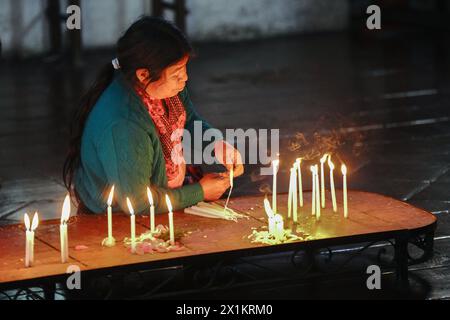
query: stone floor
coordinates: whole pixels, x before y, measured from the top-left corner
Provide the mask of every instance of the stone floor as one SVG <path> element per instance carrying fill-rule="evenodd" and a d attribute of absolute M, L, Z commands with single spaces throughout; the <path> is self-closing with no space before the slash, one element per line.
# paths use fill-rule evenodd
<path fill-rule="evenodd" d="M 408 297 L 435 299 L 450 297 L 450 173 L 449 169 L 450 153 L 450 61 L 448 36 L 416 30 L 391 29 L 374 35 L 361 36 L 348 33 L 309 35 L 240 43 L 199 45 L 197 58 L 190 63 L 190 92 L 199 112 L 218 128 L 280 128 L 282 159 L 293 159 L 297 151 L 291 151 L 301 132 L 310 143 L 314 132 L 326 137 L 329 132 L 339 132 L 338 140 L 332 142 L 332 149 L 350 166 L 349 184 L 351 188 L 377 192 L 403 200 L 432 212 L 438 217 L 434 259 L 410 269 L 414 291 Z M 37 210 L 47 219 L 58 217 L 65 190 L 62 183 L 61 174 L 71 116 L 77 99 L 93 79 L 95 69 L 113 57 L 110 50 L 86 52 L 82 69 L 71 69 L 62 62 L 38 59 L 19 62 L 1 62 L 0 82 L 0 225 L 21 221 L 24 212 Z M 301 298 L 305 297 L 328 298 L 338 297 L 359 298 L 393 297 L 392 291 L 386 289 L 380 294 L 371 294 L 360 288 L 365 282 L 358 275 L 347 278 L 334 278 L 308 285 L 291 283 L 259 287 L 232 293 L 221 292 L 207 297 Z M 255 178 L 256 167 L 249 166 L 244 177 L 237 179 L 236 195 L 260 192 L 266 182 Z M 274 268 L 284 260 L 283 256 L 276 256 L 263 262 Z M 390 273 L 384 277 L 387 288 L 393 286 Z M 280 186 L 287 186 L 285 175 L 281 174 Z"/>

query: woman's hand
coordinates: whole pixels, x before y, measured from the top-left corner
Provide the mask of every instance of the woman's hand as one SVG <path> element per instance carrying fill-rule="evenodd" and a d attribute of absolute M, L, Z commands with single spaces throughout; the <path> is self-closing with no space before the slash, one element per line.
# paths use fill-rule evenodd
<path fill-rule="evenodd" d="M 214 201 L 219 199 L 230 186 L 229 179 L 217 173 L 211 173 L 205 175 L 199 182 L 202 187 L 204 195 L 204 201 Z"/>
<path fill-rule="evenodd" d="M 242 158 L 240 152 L 227 142 L 223 140 L 221 140 L 215 143 L 215 154 L 216 158 L 220 163 L 226 167 L 227 171 L 229 171 L 233 168 L 234 177 L 238 177 L 244 173 L 244 168 Z"/>

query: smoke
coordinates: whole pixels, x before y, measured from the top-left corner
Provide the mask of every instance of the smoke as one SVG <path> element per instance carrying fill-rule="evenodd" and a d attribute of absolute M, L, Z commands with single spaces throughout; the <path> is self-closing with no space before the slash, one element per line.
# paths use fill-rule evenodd
<path fill-rule="evenodd" d="M 350 164 L 354 162 L 355 158 L 361 157 L 367 150 L 367 145 L 365 141 L 367 137 L 365 131 L 351 130 L 347 129 L 358 127 L 345 117 L 337 114 L 330 114 L 330 115 L 322 117 L 314 124 L 305 126 L 302 131 L 298 132 L 290 139 L 281 144 L 280 154 L 280 171 L 283 166 L 285 170 L 290 167 L 296 158 L 302 158 L 302 161 L 309 162 L 312 164 L 318 164 L 320 159 L 324 154 L 329 154 L 335 163 L 343 163 Z M 259 175 L 259 170 L 254 170 L 250 176 L 252 182 L 259 184 L 259 193 L 272 194 L 271 185 L 268 180 L 272 176 L 263 176 Z M 357 161 L 361 162 L 361 158 Z"/>
<path fill-rule="evenodd" d="M 336 116 L 331 117 L 322 117 L 310 130 L 303 132 L 297 132 L 292 140 L 290 140 L 287 148 L 289 152 L 294 153 L 296 158 L 300 157 L 307 161 L 317 161 L 326 153 L 332 155 L 339 159 L 345 155 L 344 159 L 350 156 L 359 157 L 365 149 L 364 139 L 365 135 L 360 131 L 349 132 L 343 128 L 351 127 L 351 123 L 342 117 Z"/>

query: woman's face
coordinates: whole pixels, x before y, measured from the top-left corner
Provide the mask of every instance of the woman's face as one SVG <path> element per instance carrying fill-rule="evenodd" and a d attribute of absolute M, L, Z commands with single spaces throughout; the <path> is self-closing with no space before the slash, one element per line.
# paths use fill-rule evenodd
<path fill-rule="evenodd" d="M 184 89 L 186 81 L 188 80 L 187 71 L 187 64 L 189 59 L 188 55 L 174 64 L 164 69 L 159 80 L 149 83 L 149 73 L 147 69 L 139 69 L 136 71 L 136 75 L 141 84 L 146 87 L 146 91 L 149 96 L 156 99 L 163 99 L 172 97 L 176 95 Z"/>

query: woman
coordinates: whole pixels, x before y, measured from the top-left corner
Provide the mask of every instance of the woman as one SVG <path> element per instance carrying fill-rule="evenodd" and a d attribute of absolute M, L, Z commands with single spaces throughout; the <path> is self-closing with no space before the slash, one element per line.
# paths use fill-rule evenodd
<path fill-rule="evenodd" d="M 184 208 L 202 201 L 212 201 L 220 198 L 229 186 L 229 179 L 226 174 L 215 173 L 206 175 L 197 182 L 184 185 L 186 169 L 182 148 L 177 148 L 181 142 L 180 129 L 193 130 L 194 121 L 202 121 L 202 130 L 211 128 L 195 111 L 185 85 L 188 79 L 186 66 L 192 53 L 192 47 L 180 30 L 170 23 L 160 18 L 144 17 L 134 23 L 119 40 L 117 46 L 117 58 L 104 67 L 93 86 L 83 98 L 75 120 L 69 153 L 64 166 L 64 179 L 67 189 L 72 190 L 84 209 L 96 213 L 104 212 L 106 207 L 106 196 L 111 186 L 115 184 L 115 209 L 127 212 L 126 197 L 130 197 L 136 212 L 146 212 L 149 206 L 145 188 L 150 185 L 157 212 L 167 212 L 164 196 L 168 194 L 175 210 Z M 225 162 L 223 155 L 217 160 L 230 170 L 233 166 L 236 177 L 243 173 L 242 159 L 238 151 L 231 147 L 231 161 Z M 216 151 L 228 144 L 216 141 Z M 216 157 L 221 154 L 229 154 L 229 147 L 226 153 L 216 152 Z"/>

